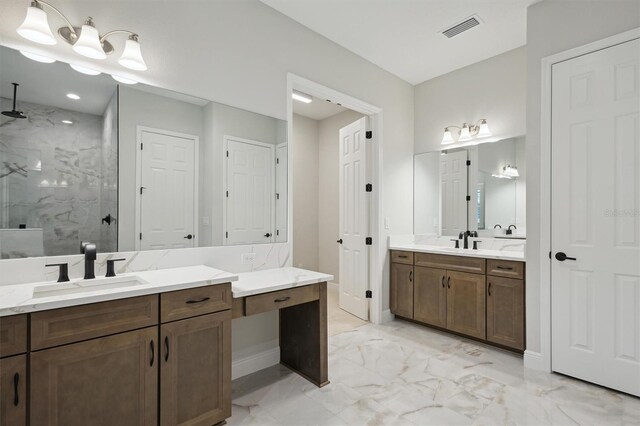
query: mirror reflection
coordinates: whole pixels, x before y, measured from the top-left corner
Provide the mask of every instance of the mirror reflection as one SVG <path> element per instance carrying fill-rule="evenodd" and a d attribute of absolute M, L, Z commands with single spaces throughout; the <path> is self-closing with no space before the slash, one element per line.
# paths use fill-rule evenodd
<path fill-rule="evenodd" d="M 287 127 L 285 121 L 195 97 L 141 84 L 120 85 L 107 75 L 90 76 L 77 72 L 65 63 L 41 63 L 33 61 L 6 47 L 0 47 L 0 105 L 7 113 L 0 116 L 0 258 L 77 254 L 82 240 L 94 242 L 102 252 L 281 242 L 287 241 Z M 14 83 L 18 84 L 14 108 Z M 24 118 L 10 113 L 21 110 Z"/>
<path fill-rule="evenodd" d="M 421 234 L 443 236 L 455 236 L 464 231 L 477 231 L 480 236 L 491 236 L 507 238 L 526 238 L 525 136 L 521 136 L 467 147 L 417 154 L 414 159 L 414 233 Z"/>

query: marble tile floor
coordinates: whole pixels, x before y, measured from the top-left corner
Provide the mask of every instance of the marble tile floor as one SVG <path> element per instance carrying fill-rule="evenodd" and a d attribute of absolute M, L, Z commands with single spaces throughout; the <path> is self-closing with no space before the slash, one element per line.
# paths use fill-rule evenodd
<path fill-rule="evenodd" d="M 337 283 L 328 283 L 327 290 L 327 306 L 328 328 L 328 335 L 331 336 L 352 330 L 363 325 L 367 324 L 367 322 L 339 308 L 339 288 Z"/>
<path fill-rule="evenodd" d="M 521 357 L 471 341 L 405 322 L 397 320 L 384 325 L 367 325 L 329 337 L 329 368 L 330 384 L 319 389 L 285 367 L 275 366 L 236 380 L 233 384 L 233 414 L 227 423 L 231 425 L 548 425 L 640 425 L 640 399 L 560 375 L 524 370 Z"/>

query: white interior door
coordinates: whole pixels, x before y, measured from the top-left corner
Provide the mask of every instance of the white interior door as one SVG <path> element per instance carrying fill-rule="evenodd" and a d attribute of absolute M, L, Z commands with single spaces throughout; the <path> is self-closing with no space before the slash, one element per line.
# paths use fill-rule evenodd
<path fill-rule="evenodd" d="M 275 242 L 287 242 L 287 221 L 288 199 L 288 182 L 287 178 L 288 162 L 288 149 L 286 144 L 281 144 L 276 147 L 276 226 Z"/>
<path fill-rule="evenodd" d="M 365 186 L 367 182 L 367 145 L 365 137 L 366 125 L 365 117 L 339 130 L 340 148 L 340 205 L 339 210 L 340 217 L 339 224 L 341 240 L 339 262 L 339 307 L 363 319 L 368 320 L 369 312 L 366 294 L 368 287 L 368 252 L 365 240 L 368 235 L 368 206 Z"/>
<path fill-rule="evenodd" d="M 140 250 L 184 248 L 195 246 L 195 222 L 196 202 L 197 137 L 180 136 L 169 132 L 164 133 L 160 130 L 140 129 L 140 170 L 139 174 L 140 186 L 138 191 L 139 203 L 139 234 L 135 237 L 140 241 Z"/>
<path fill-rule="evenodd" d="M 461 232 L 467 230 L 467 179 L 468 169 L 466 165 L 467 157 L 467 151 L 464 150 L 456 152 L 441 155 L 440 161 L 441 215 L 440 222 L 442 225 L 441 231 L 443 235 L 457 235 Z"/>
<path fill-rule="evenodd" d="M 226 171 L 227 176 L 226 211 L 226 229 L 225 240 L 226 244 L 243 244 L 274 242 L 274 207 L 275 191 L 274 166 L 275 162 L 273 145 L 250 141 L 227 138 L 227 154 Z"/>
<path fill-rule="evenodd" d="M 552 73 L 552 367 L 555 371 L 640 396 L 640 96 L 640 41 L 636 40 L 553 65 Z M 575 259 L 557 260 L 558 252 Z"/>

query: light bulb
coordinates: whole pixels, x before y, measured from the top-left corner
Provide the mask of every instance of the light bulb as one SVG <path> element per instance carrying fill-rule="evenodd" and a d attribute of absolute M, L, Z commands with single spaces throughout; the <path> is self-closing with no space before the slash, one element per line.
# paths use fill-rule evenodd
<path fill-rule="evenodd" d="M 26 39 L 40 44 L 49 45 L 55 45 L 57 42 L 49 26 L 48 19 L 46 12 L 34 1 L 27 9 L 27 14 L 23 22 L 17 30 L 17 33 Z"/>

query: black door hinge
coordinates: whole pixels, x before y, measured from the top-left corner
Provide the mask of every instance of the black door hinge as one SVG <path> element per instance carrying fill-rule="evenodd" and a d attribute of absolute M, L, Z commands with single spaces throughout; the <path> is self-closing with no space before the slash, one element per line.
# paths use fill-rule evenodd
<path fill-rule="evenodd" d="M 143 149 L 143 143 L 141 141 L 140 145 L 142 151 Z"/>
<path fill-rule="evenodd" d="M 276 193 L 276 199 L 279 200 L 280 198 L 279 197 L 279 193 Z"/>
<path fill-rule="evenodd" d="M 550 260 L 552 257 L 552 253 L 550 250 L 549 255 Z"/>
<path fill-rule="evenodd" d="M 367 299 L 371 299 L 372 297 L 372 291 L 370 290 L 366 290 L 365 295 L 365 296 Z"/>
<path fill-rule="evenodd" d="M 279 158 L 276 159 L 276 164 L 279 164 Z"/>
<path fill-rule="evenodd" d="M 366 183 L 366 189 L 365 187 L 366 192 L 372 192 L 372 184 L 368 183 L 367 185 Z"/>
<path fill-rule="evenodd" d="M 466 163 L 467 166 L 470 166 L 471 164 L 471 160 L 467 160 Z"/>
<path fill-rule="evenodd" d="M 226 191 L 226 196 L 228 199 L 229 195 L 229 191 Z"/>
<path fill-rule="evenodd" d="M 229 236 L 228 232 L 225 232 L 225 238 L 227 238 L 228 240 Z"/>
<path fill-rule="evenodd" d="M 279 230 L 276 230 L 276 236 L 279 236 Z"/>
<path fill-rule="evenodd" d="M 226 154 L 227 159 L 229 156 L 229 152 L 227 149 Z"/>
<path fill-rule="evenodd" d="M 366 237 L 365 240 L 365 244 L 368 245 L 372 245 L 372 237 Z"/>
<path fill-rule="evenodd" d="M 139 233 L 139 239 L 142 240 L 142 233 Z"/>
<path fill-rule="evenodd" d="M 471 199 L 471 198 L 468 194 L 466 197 L 466 201 L 470 201 Z"/>
<path fill-rule="evenodd" d="M 366 137 L 366 139 L 372 139 L 372 131 L 366 131 L 365 135 Z"/>

